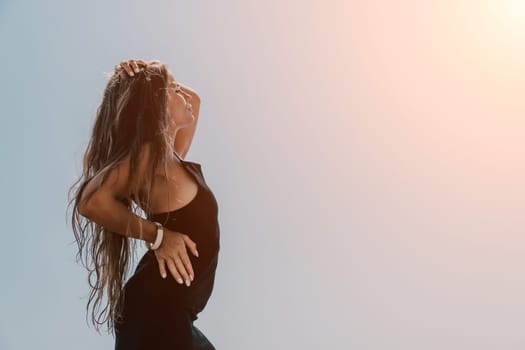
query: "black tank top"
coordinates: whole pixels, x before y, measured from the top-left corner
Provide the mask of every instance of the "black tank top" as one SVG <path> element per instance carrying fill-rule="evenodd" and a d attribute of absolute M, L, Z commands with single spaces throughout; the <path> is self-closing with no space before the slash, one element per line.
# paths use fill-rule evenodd
<path fill-rule="evenodd" d="M 184 160 L 174 152 L 180 161 L 185 170 L 189 172 L 196 181 L 198 186 L 197 194 L 189 203 L 178 209 L 165 212 L 151 213 L 147 216 L 149 220 L 161 223 L 165 228 L 188 235 L 196 244 L 199 255 L 197 258 L 187 247 L 187 252 L 194 271 L 194 280 L 188 288 L 185 284 L 180 284 L 175 280 L 166 265 L 166 271 L 168 276 L 165 280 L 161 278 L 157 260 L 153 250 L 148 250 L 141 259 L 134 274 L 129 280 L 141 280 L 147 288 L 151 290 L 156 299 L 166 299 L 158 301 L 164 306 L 175 304 L 189 311 L 193 320 L 197 319 L 197 314 L 203 310 L 213 290 L 220 246 L 220 229 L 218 219 L 218 206 L 215 196 L 206 183 L 202 170 L 201 164 Z"/>
<path fill-rule="evenodd" d="M 189 235 L 197 244 L 197 248 L 200 255 L 199 244 L 201 242 L 201 248 L 209 249 L 210 253 L 213 252 L 219 248 L 219 243 L 220 233 L 218 219 L 218 204 L 212 191 L 207 184 L 204 177 L 201 164 L 194 162 L 183 160 L 176 152 L 172 152 L 177 156 L 185 170 L 192 176 L 198 185 L 198 189 L 194 198 L 183 207 L 171 211 L 149 214 L 151 220 L 159 222 L 169 229 L 178 230 Z"/>

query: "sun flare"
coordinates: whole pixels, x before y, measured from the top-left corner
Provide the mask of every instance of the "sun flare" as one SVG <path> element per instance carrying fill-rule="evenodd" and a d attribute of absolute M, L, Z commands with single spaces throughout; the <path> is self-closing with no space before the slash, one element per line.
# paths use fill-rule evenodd
<path fill-rule="evenodd" d="M 500 25 L 507 31 L 507 34 L 521 36 L 525 34 L 525 0 L 499 0 L 493 2 L 492 7 L 492 11 Z"/>

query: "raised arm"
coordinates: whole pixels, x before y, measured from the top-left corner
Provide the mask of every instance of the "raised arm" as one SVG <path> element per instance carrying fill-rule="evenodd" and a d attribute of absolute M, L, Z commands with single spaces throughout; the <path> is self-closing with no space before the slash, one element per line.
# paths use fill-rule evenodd
<path fill-rule="evenodd" d="M 191 101 L 194 118 L 194 122 L 190 125 L 183 128 L 178 131 L 174 141 L 174 148 L 179 155 L 184 159 L 190 148 L 193 138 L 195 134 L 199 116 L 200 108 L 201 101 L 199 96 L 196 91 L 185 85 L 178 81 L 182 91 L 191 96 Z"/>

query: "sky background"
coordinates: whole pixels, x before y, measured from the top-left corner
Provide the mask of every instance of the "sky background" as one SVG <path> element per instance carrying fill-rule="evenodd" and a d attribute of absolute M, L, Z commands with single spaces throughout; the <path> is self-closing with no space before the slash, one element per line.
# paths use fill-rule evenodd
<path fill-rule="evenodd" d="M 377 0 L 357 1 L 329 0 L 276 1 L 0 1 L 0 38 L 2 77 L 0 86 L 2 175 L 0 182 L 3 235 L 0 258 L 0 350 L 43 349 L 113 349 L 114 341 L 110 334 L 99 334 L 86 322 L 87 272 L 75 259 L 76 246 L 66 210 L 68 189 L 81 173 L 81 161 L 108 73 L 121 59 L 158 59 L 168 64 L 177 79 L 197 90 L 202 100 L 198 129 L 186 159 L 201 163 L 207 181 L 220 204 L 221 248 L 214 292 L 195 324 L 218 349 L 270 349 L 449 350 L 521 349 L 525 348 L 525 246 L 524 229 L 525 190 L 524 87 L 525 79 L 525 2 L 516 0 L 394 1 Z"/>

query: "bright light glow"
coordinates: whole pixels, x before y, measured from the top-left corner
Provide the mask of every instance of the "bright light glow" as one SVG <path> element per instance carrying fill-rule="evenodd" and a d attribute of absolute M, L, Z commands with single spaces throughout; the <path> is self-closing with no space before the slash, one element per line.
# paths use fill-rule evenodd
<path fill-rule="evenodd" d="M 525 0 L 498 0 L 493 2 L 491 8 L 496 20 L 507 33 L 504 33 L 512 36 L 521 36 L 525 34 Z"/>
<path fill-rule="evenodd" d="M 523 23 L 523 19 L 525 18 L 525 1 L 521 0 L 506 0 L 508 1 L 503 1 L 502 0 L 501 5 L 503 8 L 504 13 L 506 13 L 510 20 L 516 20 L 522 23 Z"/>

